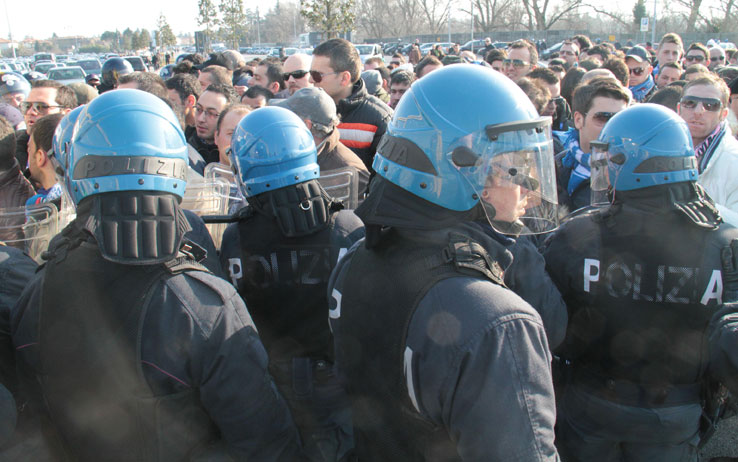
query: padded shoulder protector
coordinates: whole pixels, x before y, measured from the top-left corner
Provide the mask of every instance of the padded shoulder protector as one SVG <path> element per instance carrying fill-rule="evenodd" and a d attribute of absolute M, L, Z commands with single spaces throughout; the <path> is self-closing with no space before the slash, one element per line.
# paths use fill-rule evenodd
<path fill-rule="evenodd" d="M 252 202 L 256 211 L 267 214 L 272 214 L 276 219 L 282 233 L 287 237 L 297 237 L 315 234 L 327 226 L 332 214 L 342 208 L 342 204 L 333 201 L 323 189 L 318 180 L 310 180 L 305 182 L 261 194 L 255 197 Z"/>
<path fill-rule="evenodd" d="M 82 218 L 81 227 L 94 236 L 103 257 L 111 262 L 128 265 L 148 265 L 167 262 L 177 257 L 185 234 L 192 229 L 180 207 L 178 198 L 171 194 L 151 191 L 125 191 L 92 196 L 80 203 L 78 210 L 78 220 Z"/>

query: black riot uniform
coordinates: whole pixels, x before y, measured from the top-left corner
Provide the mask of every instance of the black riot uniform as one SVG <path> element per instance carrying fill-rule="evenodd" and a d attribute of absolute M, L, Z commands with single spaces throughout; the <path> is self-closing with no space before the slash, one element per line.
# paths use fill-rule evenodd
<path fill-rule="evenodd" d="M 52 421 L 47 433 L 58 451 L 82 460 L 181 460 L 198 456 L 208 459 L 229 456 L 251 460 L 299 460 L 301 450 L 288 408 L 267 373 L 267 357 L 246 308 L 231 286 L 192 260 L 195 244 L 186 242 L 173 258 L 167 259 L 167 250 L 189 227 L 171 196 L 131 192 L 98 196 L 78 205 L 77 218 L 50 245 L 50 260 L 26 288 L 12 316 L 12 333 L 23 386 L 31 398 L 31 404 Z M 158 201 L 158 215 L 138 218 L 140 227 L 160 228 L 161 243 L 107 233 L 100 230 L 123 229 L 122 223 L 135 221 L 123 211 L 149 210 Z M 131 264 L 130 253 L 148 256 L 152 264 Z M 167 237 L 172 221 L 177 230 L 172 242 Z"/>
<path fill-rule="evenodd" d="M 698 439 L 701 383 L 710 364 L 706 343 L 706 329 L 711 318 L 723 305 L 720 251 L 738 232 L 727 224 L 719 225 L 714 207 L 709 206 L 694 184 L 687 182 L 616 193 L 617 201 L 610 207 L 579 216 L 566 223 L 547 241 L 544 253 L 549 273 L 561 292 L 569 308 L 569 327 L 561 354 L 571 363 L 570 380 L 560 406 L 559 434 L 563 457 L 567 452 L 572 460 L 616 460 L 623 455 L 628 460 L 692 460 Z"/>
<path fill-rule="evenodd" d="M 527 303 L 504 286 L 503 275 L 512 258 L 501 242 L 507 238 L 473 222 L 433 231 L 391 228 L 375 249 L 367 249 L 363 242 L 354 247 L 335 270 L 329 290 L 332 295 L 330 320 L 336 339 L 337 366 L 347 380 L 354 413 L 354 434 L 359 460 L 529 460 L 558 460 L 551 431 L 555 417 L 550 372 L 551 358 L 541 317 Z M 506 433 L 494 432 L 498 422 L 504 422 Z"/>
<path fill-rule="evenodd" d="M 240 220 L 227 228 L 222 239 L 221 262 L 239 293 L 245 300 L 269 355 L 271 372 L 279 388 L 287 399 L 302 435 L 306 450 L 314 460 L 331 460 L 317 454 L 345 454 L 350 448 L 350 419 L 345 395 L 333 369 L 333 340 L 327 321 L 328 309 L 327 284 L 332 269 L 347 250 L 364 235 L 363 224 L 351 211 L 343 210 L 326 195 L 316 179 L 250 198 L 250 206 L 240 211 Z M 307 199 L 310 207 L 301 209 Z"/>

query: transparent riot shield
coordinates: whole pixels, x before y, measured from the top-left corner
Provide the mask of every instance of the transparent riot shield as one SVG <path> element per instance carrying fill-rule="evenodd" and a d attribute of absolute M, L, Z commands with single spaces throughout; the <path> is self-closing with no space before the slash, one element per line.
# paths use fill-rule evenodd
<path fill-rule="evenodd" d="M 352 167 L 342 167 L 344 168 L 322 171 L 318 180 L 323 188 L 331 197 L 342 202 L 347 209 L 355 209 L 359 204 L 358 195 L 359 185 L 359 180 L 358 171 Z"/>
<path fill-rule="evenodd" d="M 0 238 L 5 244 L 22 250 L 37 262 L 42 263 L 41 254 L 48 249 L 49 241 L 75 218 L 74 209 L 63 204 L 61 213 L 53 203 L 42 203 L 34 205 L 0 209 Z"/>
<path fill-rule="evenodd" d="M 237 189 L 230 167 L 220 164 L 208 164 L 205 169 L 205 175 L 200 178 L 192 178 L 187 185 L 181 207 L 191 211 L 200 216 L 220 216 L 230 214 L 232 208 L 238 208 L 238 204 L 243 205 L 244 201 Z M 219 250 L 223 233 L 227 224 L 221 223 L 206 224 L 217 250 Z"/>

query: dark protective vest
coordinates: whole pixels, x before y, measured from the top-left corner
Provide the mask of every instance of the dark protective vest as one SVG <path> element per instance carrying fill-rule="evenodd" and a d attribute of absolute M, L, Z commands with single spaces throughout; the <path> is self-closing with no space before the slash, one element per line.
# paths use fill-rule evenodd
<path fill-rule="evenodd" d="M 437 425 L 416 411 L 409 398 L 403 366 L 408 327 L 416 307 L 431 287 L 441 280 L 454 277 L 471 277 L 490 280 L 502 286 L 502 269 L 496 261 L 492 261 L 485 249 L 465 234 L 440 232 L 437 240 L 422 241 L 401 236 L 393 229 L 371 251 L 360 245 L 352 257 L 341 295 L 341 312 L 339 329 L 335 333 L 337 362 L 348 383 L 347 388 L 352 404 L 356 452 L 360 461 L 456 461 L 461 460 L 445 428 Z"/>
<path fill-rule="evenodd" d="M 41 369 L 39 377 L 48 411 L 70 454 L 76 460 L 138 461 L 170 461 L 187 459 L 192 452 L 215 439 L 217 430 L 200 403 L 197 390 L 193 388 L 173 395 L 154 396 L 145 379 L 141 364 L 141 338 L 146 311 L 152 296 L 152 289 L 158 282 L 192 266 L 178 262 L 178 268 L 167 264 L 143 266 L 120 265 L 103 259 L 94 241 L 79 241 L 52 249 L 52 257 L 45 267 L 39 326 Z"/>
<path fill-rule="evenodd" d="M 726 240 L 724 230 L 711 230 L 696 226 L 679 212 L 655 213 L 638 209 L 626 203 L 579 218 L 585 221 L 576 234 L 589 242 L 600 243 L 581 250 L 581 255 L 571 256 L 581 260 L 571 267 L 578 273 L 568 276 L 575 282 L 576 290 L 566 300 L 570 313 L 566 350 L 574 353 L 574 380 L 608 399 L 630 405 L 649 407 L 671 406 L 699 402 L 699 383 L 708 364 L 704 335 L 711 316 L 721 306 L 720 257 L 721 240 Z M 592 242 L 588 236 L 600 236 Z"/>
<path fill-rule="evenodd" d="M 328 323 L 327 285 L 332 268 L 339 256 L 340 245 L 334 241 L 337 212 L 332 212 L 326 226 L 315 233 L 297 237 L 287 237 L 282 234 L 276 221 L 272 216 L 260 213 L 250 213 L 238 222 L 241 251 L 242 276 L 237 287 L 239 293 L 245 301 L 264 345 L 272 361 L 303 357 L 333 361 L 333 345 Z"/>

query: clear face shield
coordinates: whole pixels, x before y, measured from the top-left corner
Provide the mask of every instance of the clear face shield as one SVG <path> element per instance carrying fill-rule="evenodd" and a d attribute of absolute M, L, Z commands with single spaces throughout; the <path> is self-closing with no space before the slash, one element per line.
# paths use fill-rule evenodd
<path fill-rule="evenodd" d="M 512 235 L 545 233 L 554 230 L 558 225 L 556 181 L 550 118 L 543 118 L 529 122 L 520 122 L 490 126 L 479 132 L 462 137 L 450 151 L 451 160 L 479 197 L 489 223 L 499 232 Z"/>
<path fill-rule="evenodd" d="M 590 182 L 591 196 L 590 205 L 594 207 L 600 207 L 609 205 L 610 201 L 608 195 L 608 191 L 610 187 L 608 159 L 609 161 L 609 144 L 605 142 L 591 141 L 590 171 L 591 173 Z"/>

